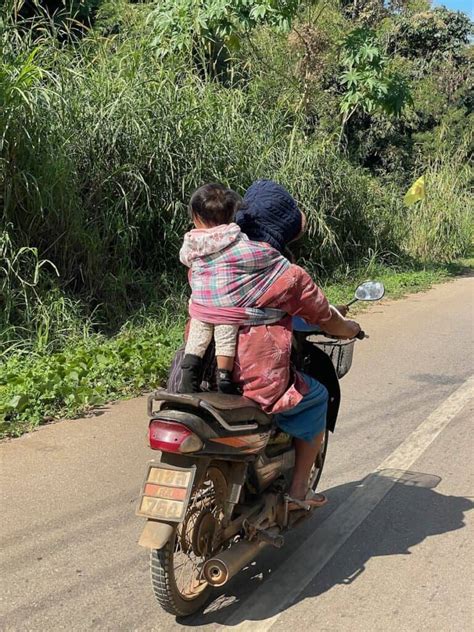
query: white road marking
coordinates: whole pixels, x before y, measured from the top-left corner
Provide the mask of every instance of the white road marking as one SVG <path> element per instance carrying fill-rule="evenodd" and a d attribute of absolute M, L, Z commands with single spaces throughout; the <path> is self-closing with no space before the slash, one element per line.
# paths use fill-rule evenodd
<path fill-rule="evenodd" d="M 252 632 L 268 632 L 286 608 L 292 604 L 303 590 L 328 562 L 412 465 L 474 396 L 474 375 L 472 375 L 414 430 L 400 446 L 371 473 L 346 501 L 339 506 L 262 586 L 243 602 L 239 609 L 232 614 L 219 629 L 232 626 L 233 630 L 252 630 Z"/>

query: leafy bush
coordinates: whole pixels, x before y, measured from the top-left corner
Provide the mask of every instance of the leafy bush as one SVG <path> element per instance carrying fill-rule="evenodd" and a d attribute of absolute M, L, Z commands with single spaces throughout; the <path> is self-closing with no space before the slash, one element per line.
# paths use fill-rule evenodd
<path fill-rule="evenodd" d="M 342 114 L 341 137 L 349 120 L 358 110 L 368 114 L 380 112 L 398 117 L 406 106 L 412 103 L 412 99 L 408 83 L 401 73 L 388 69 L 388 60 L 377 43 L 376 33 L 365 28 L 359 28 L 350 32 L 343 42 L 341 59 L 344 70 L 340 77 L 340 83 L 346 88 L 339 106 Z"/>
<path fill-rule="evenodd" d="M 221 180 L 242 192 L 257 176 L 281 178 L 310 212 L 315 233 L 322 241 L 307 240 L 305 247 L 306 256 L 320 259 L 327 270 L 368 250 L 394 246 L 379 243 L 377 209 L 392 203 L 378 186 L 369 186 L 366 175 L 337 154 L 337 148 L 307 140 L 302 114 L 291 115 L 284 102 L 265 105 L 251 83 L 231 88 L 204 79 L 177 61 L 166 66 L 150 53 L 150 34 L 145 30 L 142 41 L 105 39 L 92 32 L 76 50 L 66 49 L 47 37 L 37 42 L 33 57 L 24 41 L 7 50 L 0 87 L 6 99 L 15 96 L 14 106 L 7 107 L 1 148 L 0 179 L 4 221 L 12 225 L 17 249 L 33 243 L 41 260 L 46 255 L 60 273 L 60 284 L 76 297 L 84 297 L 92 309 L 101 304 L 96 319 L 112 326 L 118 324 L 143 301 L 156 300 L 169 294 L 171 277 L 184 284 L 186 274 L 177 260 L 181 237 L 187 225 L 186 202 L 192 190 L 206 180 Z M 18 314 L 7 324 L 22 327 Z"/>
<path fill-rule="evenodd" d="M 197 46 L 205 48 L 217 46 L 232 48 L 238 45 L 239 37 L 260 25 L 265 24 L 281 29 L 286 30 L 290 27 L 300 5 L 299 0 L 261 0 L 249 2 L 248 0 L 162 0 L 156 3 L 156 7 L 150 15 L 154 27 L 155 35 L 153 43 L 158 46 L 159 55 L 168 55 L 178 51 L 196 51 Z"/>
<path fill-rule="evenodd" d="M 405 106 L 411 102 L 411 97 L 407 83 L 402 76 L 387 69 L 387 58 L 377 44 L 375 32 L 365 29 L 355 29 L 345 39 L 342 49 L 342 63 L 344 67 L 344 71 L 341 77 L 341 83 L 346 86 L 346 92 L 341 102 L 341 112 L 349 113 L 359 107 L 369 113 L 379 109 L 389 114 L 399 115 Z"/>
<path fill-rule="evenodd" d="M 60 353 L 44 354 L 29 358 L 26 364 L 21 356 L 14 355 L 0 366 L 0 421 L 0 436 L 17 436 L 43 422 L 62 416 L 75 416 L 112 399 L 137 394 L 143 389 L 159 385 L 164 380 L 172 356 L 182 336 L 182 320 L 178 318 L 177 323 L 161 322 L 150 322 L 144 326 L 126 328 L 116 337 L 108 339 L 98 335 L 92 335 L 68 347 Z"/>
<path fill-rule="evenodd" d="M 451 11 L 443 7 L 435 7 L 434 9 L 401 16 L 392 45 L 392 49 L 405 56 L 421 59 L 425 63 L 435 57 L 439 58 L 447 55 L 459 53 L 468 42 L 472 32 L 472 23 L 468 16 L 458 11 Z"/>
<path fill-rule="evenodd" d="M 37 16 L 47 16 L 60 23 L 67 20 L 71 17 L 75 20 L 90 26 L 94 20 L 97 11 L 102 0 L 19 0 L 5 0 L 7 10 L 15 11 L 20 19 L 31 19 Z"/>

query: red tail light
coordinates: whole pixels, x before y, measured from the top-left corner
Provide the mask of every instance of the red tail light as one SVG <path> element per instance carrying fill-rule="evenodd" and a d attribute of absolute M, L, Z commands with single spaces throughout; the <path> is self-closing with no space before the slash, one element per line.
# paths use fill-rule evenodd
<path fill-rule="evenodd" d="M 173 452 L 186 453 L 199 451 L 204 446 L 199 437 L 185 426 L 180 423 L 157 420 L 152 420 L 149 425 L 149 443 L 151 448 L 157 450 L 161 450 L 165 452 Z"/>

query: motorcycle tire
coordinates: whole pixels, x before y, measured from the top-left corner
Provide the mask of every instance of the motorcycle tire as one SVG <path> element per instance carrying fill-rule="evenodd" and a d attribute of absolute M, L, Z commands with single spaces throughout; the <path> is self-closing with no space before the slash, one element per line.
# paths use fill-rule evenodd
<path fill-rule="evenodd" d="M 174 566 L 175 544 L 177 531 L 175 530 L 171 538 L 165 546 L 161 549 L 155 549 L 151 551 L 150 558 L 150 566 L 152 586 L 155 597 L 162 609 L 175 616 L 188 616 L 195 613 L 202 608 L 209 599 L 212 588 L 207 586 L 192 598 L 183 597 L 177 585 L 174 570 Z"/>

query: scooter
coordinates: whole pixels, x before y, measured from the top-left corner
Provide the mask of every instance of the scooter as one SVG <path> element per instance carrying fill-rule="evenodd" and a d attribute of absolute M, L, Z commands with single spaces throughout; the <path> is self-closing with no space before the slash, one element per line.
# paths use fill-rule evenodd
<path fill-rule="evenodd" d="M 281 548 L 284 544 L 284 533 L 309 517 L 314 510 L 304 507 L 289 511 L 287 493 L 296 460 L 292 438 L 277 428 L 271 418 L 252 401 L 240 396 L 207 392 L 185 395 L 158 390 L 148 398 L 148 437 L 150 448 L 156 452 L 156 458 L 148 463 L 136 514 L 147 519 L 138 544 L 149 549 L 152 585 L 156 599 L 164 610 L 177 616 L 191 615 L 203 607 L 210 598 L 213 588 L 222 586 L 252 561 L 264 547 Z M 300 319 L 294 323 L 294 362 L 296 367 L 320 380 L 328 389 L 330 397 L 327 428 L 322 446 L 310 474 L 309 489 L 316 490 L 325 464 L 330 430 L 334 430 L 339 404 L 338 381 L 350 370 L 355 340 L 339 340 L 327 336 L 317 327 L 308 325 Z M 374 301 L 384 297 L 384 288 L 380 282 L 365 282 L 355 292 L 355 300 Z M 358 337 L 362 339 L 366 335 L 361 331 Z"/>

